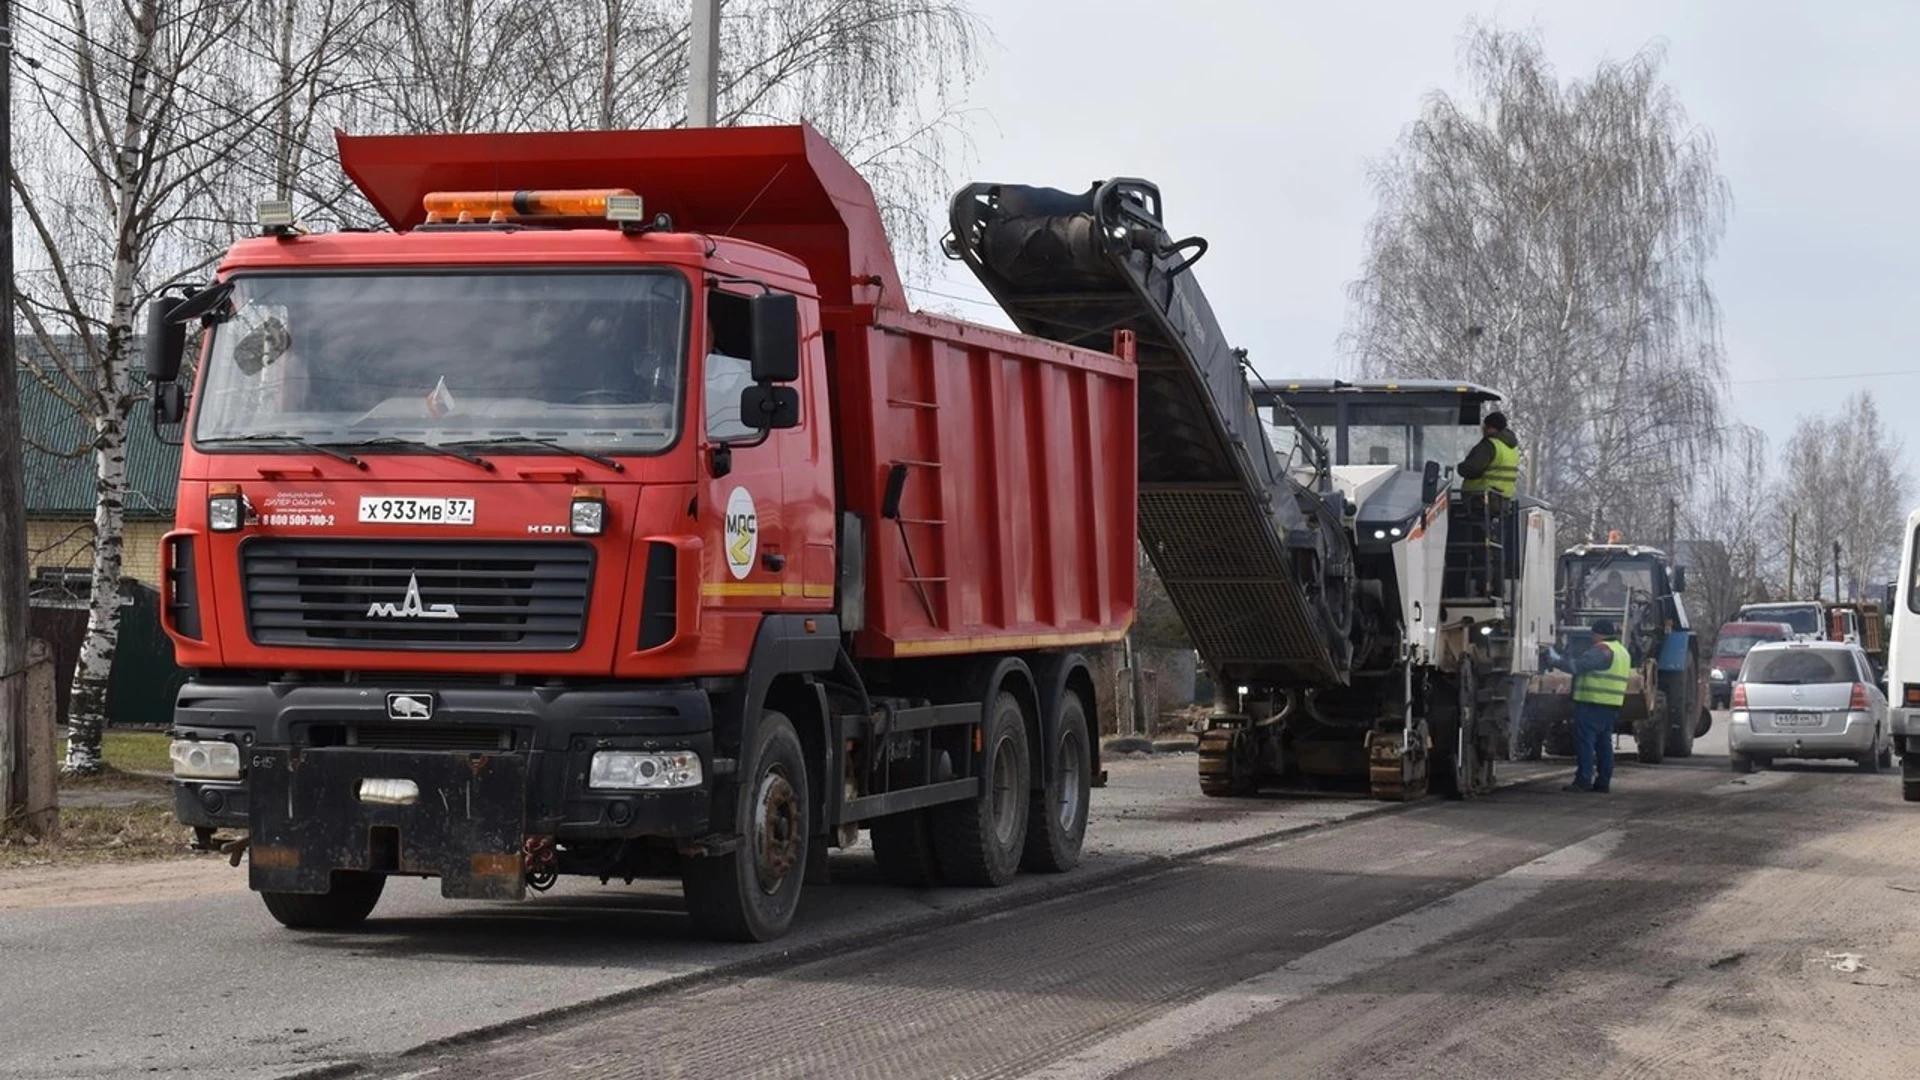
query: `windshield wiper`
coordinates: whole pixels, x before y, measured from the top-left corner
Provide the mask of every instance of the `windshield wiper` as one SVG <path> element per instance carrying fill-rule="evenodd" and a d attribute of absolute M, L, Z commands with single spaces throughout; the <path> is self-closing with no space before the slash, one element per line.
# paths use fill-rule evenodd
<path fill-rule="evenodd" d="M 246 443 L 273 443 L 305 451 L 320 453 L 344 462 L 362 470 L 367 468 L 365 462 L 352 454 L 328 444 L 313 442 L 299 436 L 270 433 L 254 433 L 250 434 L 195 440 L 199 446 L 211 446 Z"/>
<path fill-rule="evenodd" d="M 488 471 L 494 471 L 494 466 L 479 455 L 462 449 L 460 443 L 431 443 L 394 436 L 380 436 L 360 440 L 330 443 L 331 446 L 361 448 L 384 447 L 418 448 L 467 461 Z"/>
<path fill-rule="evenodd" d="M 469 447 L 485 447 L 499 449 L 516 446 L 541 446 L 596 463 L 617 472 L 625 472 L 624 466 L 616 459 L 588 450 L 567 446 L 554 439 L 531 437 L 502 437 L 490 439 L 473 439 L 437 444 L 442 447 L 464 446 Z"/>

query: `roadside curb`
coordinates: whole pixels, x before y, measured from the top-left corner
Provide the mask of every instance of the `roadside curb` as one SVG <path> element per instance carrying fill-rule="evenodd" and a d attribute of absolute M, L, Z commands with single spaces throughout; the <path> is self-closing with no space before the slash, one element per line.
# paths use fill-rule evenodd
<path fill-rule="evenodd" d="M 725 981 L 765 975 L 845 953 L 848 944 L 867 949 L 1009 911 L 1138 880 L 1219 855 L 1286 838 L 1305 835 L 1381 816 L 1406 812 L 1438 800 L 1431 798 L 1401 803 L 1369 803 L 1347 816 L 1332 820 L 1300 822 L 1167 855 L 1146 855 L 1094 870 L 1074 871 L 1023 891 L 983 890 L 978 900 L 961 901 L 950 908 L 909 916 L 871 928 L 854 927 L 787 950 L 764 954 L 667 977 L 654 982 L 488 1024 L 369 1059 L 340 1061 L 273 1075 L 275 1080 L 327 1080 L 358 1075 L 380 1061 L 403 1061 L 478 1043 L 501 1035 Z M 1529 787 L 1563 778 L 1571 766 L 1542 775 L 1496 782 L 1495 790 Z"/>

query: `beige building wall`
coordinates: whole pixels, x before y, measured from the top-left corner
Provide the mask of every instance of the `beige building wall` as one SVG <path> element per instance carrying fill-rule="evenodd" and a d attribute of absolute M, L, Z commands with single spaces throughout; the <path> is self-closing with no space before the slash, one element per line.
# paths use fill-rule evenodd
<path fill-rule="evenodd" d="M 91 569 L 93 548 L 93 530 L 91 521 L 67 519 L 30 519 L 27 524 L 30 574 L 42 568 L 53 568 L 86 571 Z M 170 522 L 137 520 L 125 523 L 124 560 L 123 575 L 157 588 L 160 581 L 160 539 L 171 527 Z"/>

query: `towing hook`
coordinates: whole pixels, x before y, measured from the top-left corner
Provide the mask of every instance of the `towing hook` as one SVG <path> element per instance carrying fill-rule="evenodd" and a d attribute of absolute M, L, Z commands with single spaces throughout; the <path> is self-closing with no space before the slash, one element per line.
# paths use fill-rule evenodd
<path fill-rule="evenodd" d="M 557 881 L 558 873 L 557 850 L 553 836 L 529 836 L 523 843 L 523 869 L 528 887 L 540 892 L 548 891 Z"/>

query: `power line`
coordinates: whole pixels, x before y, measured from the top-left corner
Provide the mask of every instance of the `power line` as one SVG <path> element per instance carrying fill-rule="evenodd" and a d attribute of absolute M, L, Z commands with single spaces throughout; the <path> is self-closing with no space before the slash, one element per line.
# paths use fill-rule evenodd
<path fill-rule="evenodd" d="M 1732 385 L 1746 385 L 1769 384 L 1814 381 L 1830 381 L 1895 377 L 1906 377 L 1920 375 L 1920 369 L 1895 369 L 1882 371 L 1754 378 L 1730 380 Z"/>

